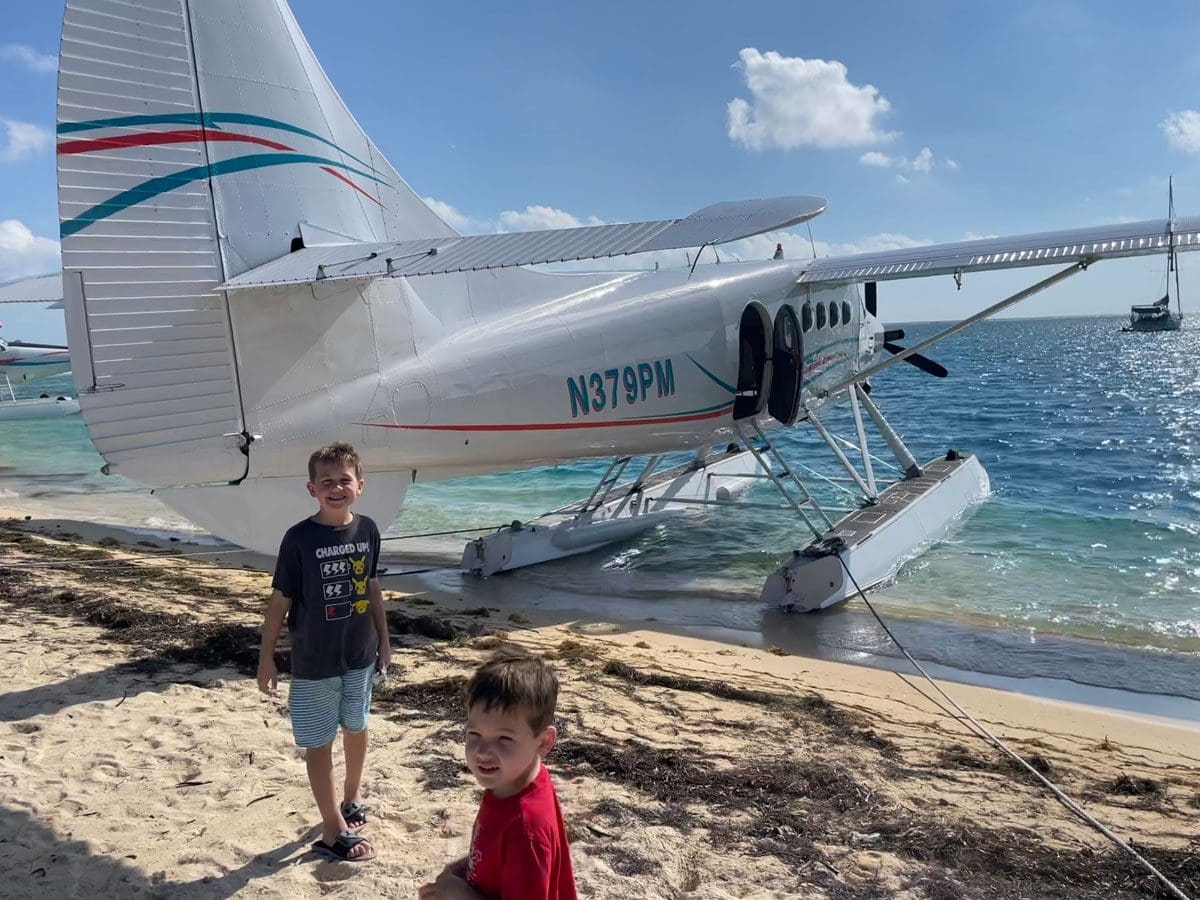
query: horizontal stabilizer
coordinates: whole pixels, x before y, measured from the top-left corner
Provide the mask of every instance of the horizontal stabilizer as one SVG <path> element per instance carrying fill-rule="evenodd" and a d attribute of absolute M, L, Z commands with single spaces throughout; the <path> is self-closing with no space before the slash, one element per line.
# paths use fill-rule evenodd
<path fill-rule="evenodd" d="M 1166 253 L 1173 244 L 1177 251 L 1200 250 L 1200 216 L 1173 220 L 1161 219 L 1113 225 L 916 247 L 815 260 L 807 266 L 799 281 L 805 284 L 820 284 L 891 280 L 976 271 L 1060 264 Z"/>
<path fill-rule="evenodd" d="M 724 243 L 800 224 L 823 212 L 827 203 L 821 198 L 801 196 L 713 204 L 681 219 L 549 230 L 403 241 L 394 243 L 353 243 L 307 248 L 284 256 L 226 281 L 222 288 L 232 290 L 335 279 L 427 275 L 617 256 L 638 253 Z"/>
<path fill-rule="evenodd" d="M 48 304 L 61 302 L 63 296 L 61 271 L 0 284 L 0 303 L 39 303 Z"/>

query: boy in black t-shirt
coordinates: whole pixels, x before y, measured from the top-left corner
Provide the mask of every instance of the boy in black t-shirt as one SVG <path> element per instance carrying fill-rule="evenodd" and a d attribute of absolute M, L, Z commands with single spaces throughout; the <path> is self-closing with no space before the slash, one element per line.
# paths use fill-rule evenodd
<path fill-rule="evenodd" d="M 350 511 L 365 484 L 358 455 L 348 443 L 336 443 L 316 451 L 308 460 L 309 492 L 319 503 L 318 513 L 287 530 L 280 547 L 263 632 L 257 679 L 263 693 L 274 693 L 279 675 L 272 656 L 285 616 L 292 638 L 290 709 L 295 743 L 304 749 L 308 778 L 323 821 L 323 836 L 313 844 L 313 850 L 338 859 L 357 862 L 374 858 L 375 850 L 359 832 L 367 822 L 359 791 L 368 743 L 367 723 L 374 668 L 386 675 L 391 655 L 382 592 L 376 575 L 381 536 L 373 520 Z M 343 802 L 336 803 L 331 747 L 341 724 L 346 765 Z"/>

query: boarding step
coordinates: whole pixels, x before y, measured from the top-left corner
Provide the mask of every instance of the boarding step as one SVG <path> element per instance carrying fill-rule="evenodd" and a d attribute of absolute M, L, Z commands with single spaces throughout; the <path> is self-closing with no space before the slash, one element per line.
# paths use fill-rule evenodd
<path fill-rule="evenodd" d="M 821 535 L 820 524 L 805 513 L 804 507 L 809 507 L 817 513 L 817 518 L 828 526 L 832 526 L 832 521 L 815 499 L 805 484 L 776 449 L 757 422 L 752 419 L 734 423 L 734 428 L 748 452 L 753 455 L 761 471 L 775 486 L 784 499 L 815 536 Z M 799 491 L 799 498 L 795 497 L 789 488 L 793 486 Z M 775 464 L 781 468 L 783 474 L 776 474 Z M 757 436 L 759 447 L 754 443 Z"/>
<path fill-rule="evenodd" d="M 581 512 L 586 512 L 604 505 L 611 490 L 618 482 L 631 461 L 633 457 L 626 456 L 613 459 L 609 467 L 601 478 L 593 492 L 582 505 Z"/>

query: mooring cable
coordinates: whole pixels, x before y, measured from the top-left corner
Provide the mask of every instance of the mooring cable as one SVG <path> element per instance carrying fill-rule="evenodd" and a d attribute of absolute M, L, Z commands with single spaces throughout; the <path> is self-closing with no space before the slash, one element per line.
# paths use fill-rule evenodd
<path fill-rule="evenodd" d="M 938 684 L 900 642 L 869 600 L 842 555 L 847 546 L 842 538 L 832 538 L 824 542 L 827 550 L 836 557 L 853 584 L 859 596 L 895 646 L 934 689 L 977 729 L 975 733 L 985 739 L 1036 778 L 1069 810 L 1131 856 L 1166 887 L 1171 894 L 1180 900 L 1192 900 L 1183 891 L 1143 856 L 1098 820 L 1080 807 L 1072 799 L 1015 751 L 979 722 Z"/>
<path fill-rule="evenodd" d="M 487 531 L 496 531 L 514 524 L 510 523 L 452 530 L 428 532 L 382 537 L 381 541 L 395 541 L 427 537 L 446 536 Z"/>

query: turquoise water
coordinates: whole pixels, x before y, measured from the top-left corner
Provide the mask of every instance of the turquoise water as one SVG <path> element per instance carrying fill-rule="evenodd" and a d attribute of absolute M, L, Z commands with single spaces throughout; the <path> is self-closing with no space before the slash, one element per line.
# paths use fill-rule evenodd
<path fill-rule="evenodd" d="M 1148 335 L 1120 333 L 1118 317 L 991 321 L 940 344 L 933 354 L 952 374 L 940 381 L 901 365 L 875 379 L 873 396 L 921 460 L 953 448 L 978 454 L 991 476 L 994 493 L 944 541 L 903 567 L 895 582 L 875 593 L 882 608 L 903 618 L 923 658 L 972 669 L 1067 678 L 1200 697 L 1200 446 L 1200 329 Z M 589 596 L 627 598 L 664 620 L 758 630 L 767 627 L 757 598 L 763 579 L 805 536 L 790 515 L 755 510 L 713 513 L 705 527 L 665 529 L 605 552 L 514 574 L 505 590 L 554 590 Z M 415 486 L 392 533 L 461 528 L 527 518 L 587 495 L 605 463 L 581 463 L 539 470 Z M 77 417 L 0 425 L 0 489 L 31 496 L 93 495 L 130 490 L 129 483 L 97 474 L 100 464 Z M 830 472 L 831 454 L 799 428 L 778 437 L 789 458 Z M 835 615 L 810 628 L 845 648 L 878 649 Z M 846 437 L 852 432 L 848 416 L 831 411 L 823 420 Z M 906 344 L 936 332 L 938 325 L 909 325 Z M 448 554 L 461 551 L 461 540 L 450 538 L 434 546 Z M 56 378 L 38 389 L 64 390 L 70 381 Z M 770 489 L 756 487 L 752 499 L 771 502 Z M 881 440 L 874 452 L 888 456 Z"/>

